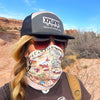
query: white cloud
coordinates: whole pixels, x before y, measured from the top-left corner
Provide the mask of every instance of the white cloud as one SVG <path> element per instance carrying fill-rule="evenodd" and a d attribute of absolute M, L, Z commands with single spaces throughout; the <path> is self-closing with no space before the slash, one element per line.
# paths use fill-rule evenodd
<path fill-rule="evenodd" d="M 0 3 L 0 10 L 4 12 L 5 12 L 9 11 Z"/>
<path fill-rule="evenodd" d="M 45 9 L 37 8 L 33 8 L 33 10 L 38 11 L 45 11 Z"/>
<path fill-rule="evenodd" d="M 84 32 L 85 31 L 92 31 L 98 33 L 98 31 L 99 31 L 97 27 L 92 25 L 93 26 L 84 27 L 80 28 L 80 31 Z"/>
<path fill-rule="evenodd" d="M 25 0 L 25 2 L 29 7 L 31 5 L 29 1 L 30 0 Z"/>
<path fill-rule="evenodd" d="M 82 27 L 78 26 L 78 27 L 73 25 L 65 24 L 64 25 L 64 30 L 75 29 L 76 29 L 81 32 L 92 31 L 96 33 L 99 33 L 100 32 L 100 28 L 99 30 L 95 25 L 91 25 L 84 27 Z"/>
<path fill-rule="evenodd" d="M 89 19 L 89 22 L 95 24 L 96 24 L 100 23 L 100 15 L 97 15 Z"/>
<path fill-rule="evenodd" d="M 28 1 L 30 0 L 25 0 L 25 3 L 29 6 L 31 6 L 31 4 L 35 4 L 36 2 L 36 0 Z"/>
<path fill-rule="evenodd" d="M 30 8 L 36 11 L 45 11 L 45 9 L 35 7 L 35 5 L 34 6 L 34 7 L 33 9 L 33 4 L 35 4 L 36 4 L 36 0 L 28 1 L 30 0 L 25 0 L 25 2 L 28 6 L 32 7 Z"/>
<path fill-rule="evenodd" d="M 4 14 L 0 13 L 0 17 L 12 18 L 13 18 L 15 17 L 7 14 Z"/>
<path fill-rule="evenodd" d="M 45 11 L 45 9 L 37 9 L 40 11 Z"/>
<path fill-rule="evenodd" d="M 65 31 L 67 29 L 77 29 L 77 27 L 73 25 L 63 24 L 64 26 Z"/>
<path fill-rule="evenodd" d="M 30 2 L 35 3 L 36 3 L 36 0 L 33 0 Z"/>
<path fill-rule="evenodd" d="M 89 30 L 91 31 L 98 32 L 96 33 L 100 32 L 100 26 L 99 28 L 100 24 L 100 15 L 94 15 L 93 17 L 89 18 L 88 22 L 90 25 L 91 26 L 85 28 Z"/>
<path fill-rule="evenodd" d="M 22 14 L 13 13 L 9 12 L 9 13 L 4 14 L 6 13 L 0 13 L 0 17 L 2 17 L 14 19 L 18 19 L 23 20 L 24 19 L 24 15 L 21 13 Z"/>

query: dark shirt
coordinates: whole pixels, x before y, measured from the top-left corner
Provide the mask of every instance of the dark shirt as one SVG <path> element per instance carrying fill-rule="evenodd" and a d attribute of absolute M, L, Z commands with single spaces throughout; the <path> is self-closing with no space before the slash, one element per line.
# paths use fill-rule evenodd
<path fill-rule="evenodd" d="M 47 94 L 43 94 L 41 91 L 31 88 L 33 87 L 27 86 L 25 92 L 26 90 L 25 96 L 25 100 L 74 100 L 69 86 L 68 81 L 66 77 L 66 74 L 64 73 L 62 73 L 61 77 L 54 87 L 50 89 L 50 90 Z M 4 86 L 0 88 L 0 100 L 11 100 L 10 97 L 10 93 L 9 84 L 5 84 Z M 87 90 L 85 89 L 81 81 L 79 81 L 81 86 L 82 95 L 82 99 L 80 100 L 90 100 L 90 96 L 91 97 Z"/>

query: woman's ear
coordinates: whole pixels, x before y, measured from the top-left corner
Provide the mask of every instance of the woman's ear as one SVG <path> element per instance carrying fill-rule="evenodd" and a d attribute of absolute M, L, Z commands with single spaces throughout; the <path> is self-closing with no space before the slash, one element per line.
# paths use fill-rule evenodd
<path fill-rule="evenodd" d="M 26 59 L 28 57 L 30 53 L 29 50 L 26 50 L 25 55 Z"/>
<path fill-rule="evenodd" d="M 29 43 L 28 44 L 27 48 L 26 46 L 27 49 L 25 53 L 25 57 L 28 57 L 30 53 L 36 50 L 32 41 Z"/>
<path fill-rule="evenodd" d="M 29 54 L 28 53 L 27 51 L 25 54 L 26 59 L 27 58 Z"/>

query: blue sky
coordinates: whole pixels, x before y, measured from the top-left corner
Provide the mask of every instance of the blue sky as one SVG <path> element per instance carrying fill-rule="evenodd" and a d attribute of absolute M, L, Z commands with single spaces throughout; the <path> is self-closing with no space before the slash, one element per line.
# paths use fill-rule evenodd
<path fill-rule="evenodd" d="M 83 31 L 95 31 L 96 33 L 100 33 L 100 0 L 0 0 L 0 16 L 3 17 L 18 19 L 23 19 L 28 15 L 34 12 L 41 11 L 50 11 L 56 14 L 60 17 L 63 22 L 64 26 L 64 29 L 75 29 Z"/>

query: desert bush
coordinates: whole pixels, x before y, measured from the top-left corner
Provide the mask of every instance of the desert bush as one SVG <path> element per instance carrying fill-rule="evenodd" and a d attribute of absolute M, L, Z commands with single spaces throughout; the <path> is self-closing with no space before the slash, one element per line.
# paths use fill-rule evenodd
<path fill-rule="evenodd" d="M 79 55 L 78 54 L 74 54 L 76 53 L 72 51 L 73 50 L 67 49 L 65 52 L 64 59 L 63 57 L 62 63 L 62 67 L 63 69 L 67 67 L 65 66 L 71 66 L 69 65 L 73 63 L 78 59 Z"/>
<path fill-rule="evenodd" d="M 12 30 L 12 28 L 10 27 L 6 27 L 7 30 Z"/>
<path fill-rule="evenodd" d="M 14 30 L 16 30 L 20 31 L 21 28 L 19 27 L 14 27 Z"/>
<path fill-rule="evenodd" d="M 0 27 L 0 32 L 5 32 L 6 30 L 6 28 L 4 27 Z"/>
<path fill-rule="evenodd" d="M 86 32 L 84 33 L 79 33 L 75 34 L 75 39 L 70 41 L 69 42 L 69 46 L 68 44 L 69 48 L 68 46 L 69 50 L 71 50 L 77 54 L 79 54 L 79 58 L 99 58 L 100 56 L 100 38 L 95 36 L 97 35 L 93 32 Z"/>
<path fill-rule="evenodd" d="M 16 27 L 14 27 L 14 30 L 18 30 L 18 28 Z"/>
<path fill-rule="evenodd" d="M 6 32 L 8 30 L 12 30 L 12 28 L 8 27 L 0 27 L 0 32 Z"/>

